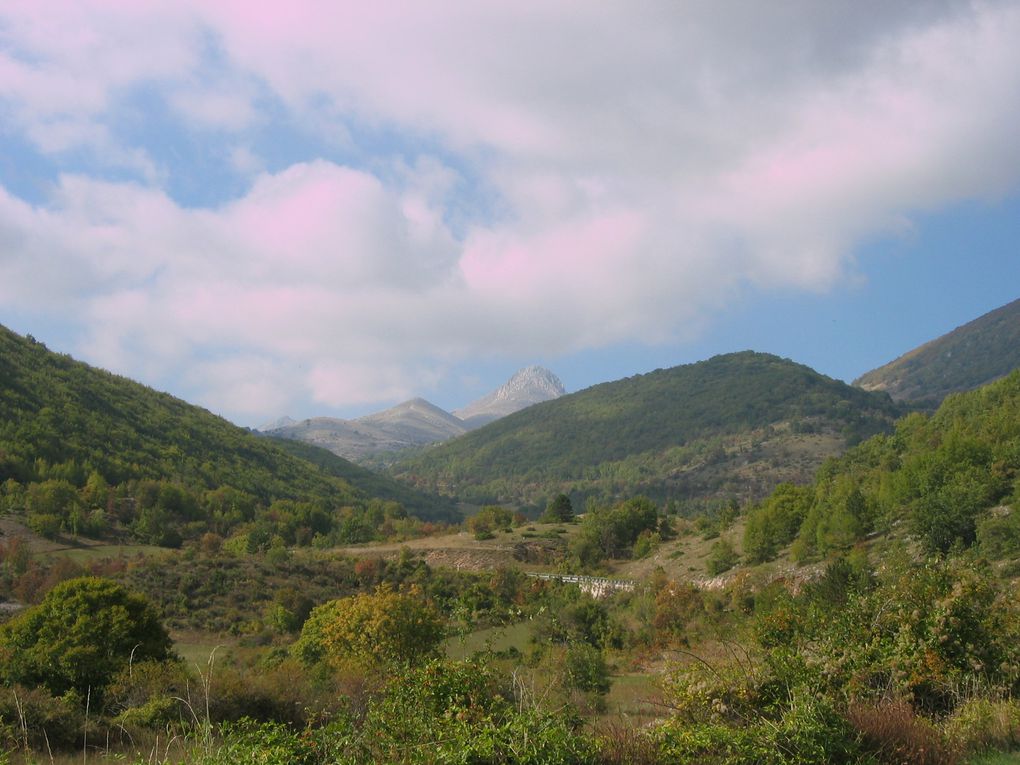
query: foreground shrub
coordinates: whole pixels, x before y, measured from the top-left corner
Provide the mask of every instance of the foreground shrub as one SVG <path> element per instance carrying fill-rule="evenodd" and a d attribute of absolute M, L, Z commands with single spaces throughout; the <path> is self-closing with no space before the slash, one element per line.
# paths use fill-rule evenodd
<path fill-rule="evenodd" d="M 775 717 L 760 715 L 731 725 L 720 722 L 686 724 L 677 719 L 666 722 L 654 732 L 664 762 L 696 762 L 700 764 L 737 765 L 803 765 L 853 763 L 860 761 L 860 752 L 854 731 L 827 699 L 804 693 L 795 695 Z"/>
<path fill-rule="evenodd" d="M 93 705 L 101 698 L 103 689 L 110 683 L 119 671 L 133 660 L 151 659 L 161 661 L 170 657 L 171 642 L 153 607 L 143 598 L 112 581 L 93 577 L 83 577 L 62 582 L 52 589 L 38 606 L 27 609 L 0 628 L 0 674 L 6 682 L 44 686 L 58 697 L 73 689 L 83 698 L 90 697 Z"/>
<path fill-rule="evenodd" d="M 83 706 L 79 697 L 72 692 L 62 697 L 54 697 L 44 688 L 25 688 L 20 686 L 0 687 L 0 751 L 28 747 L 40 751 L 48 747 L 58 749 L 74 747 L 80 742 L 84 728 Z"/>

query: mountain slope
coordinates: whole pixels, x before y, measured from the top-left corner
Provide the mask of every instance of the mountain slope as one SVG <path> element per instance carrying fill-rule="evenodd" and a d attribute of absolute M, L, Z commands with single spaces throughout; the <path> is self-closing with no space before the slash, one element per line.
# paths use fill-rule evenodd
<path fill-rule="evenodd" d="M 276 438 L 296 440 L 318 446 L 348 459 L 358 459 L 381 452 L 394 451 L 446 440 L 466 432 L 467 428 L 459 419 L 421 398 L 416 398 L 381 412 L 350 420 L 337 418 L 317 417 L 270 430 L 266 433 Z"/>
<path fill-rule="evenodd" d="M 193 405 L 130 380 L 49 351 L 44 345 L 0 327 L 0 486 L 10 479 L 14 497 L 22 486 L 51 481 L 63 481 L 78 489 L 91 479 L 136 495 L 130 502 L 144 504 L 137 496 L 138 481 L 161 482 L 181 487 L 189 503 L 226 486 L 243 493 L 264 507 L 278 500 L 318 501 L 329 507 L 360 506 L 375 496 L 358 488 L 353 472 L 348 481 L 291 455 L 273 443 Z M 179 509 L 167 500 L 163 503 L 172 523 L 185 521 L 173 515 Z M 189 511 L 200 516 L 202 507 L 192 507 Z M 404 489 L 396 488 L 395 493 L 406 495 Z"/>
<path fill-rule="evenodd" d="M 886 365 L 862 375 L 853 384 L 867 390 L 887 392 L 896 400 L 936 405 L 949 393 L 974 389 L 1006 375 L 1020 365 L 1020 298 L 913 350 Z"/>
<path fill-rule="evenodd" d="M 916 412 L 899 420 L 892 435 L 872 437 L 826 465 L 796 503 L 790 496 L 752 508 L 747 518 L 744 551 L 759 549 L 758 560 L 769 558 L 793 540 L 792 555 L 803 562 L 842 551 L 874 532 L 909 533 L 930 553 L 946 553 L 957 545 L 965 547 L 977 541 L 988 558 L 1014 558 L 1020 553 L 1020 404 L 1020 369 L 977 389 L 948 396 L 931 416 Z"/>
<path fill-rule="evenodd" d="M 537 403 L 563 395 L 564 389 L 558 378 L 543 367 L 533 366 L 518 371 L 498 389 L 452 414 L 421 398 L 412 399 L 384 411 L 349 420 L 329 417 L 317 417 L 298 422 L 286 417 L 271 423 L 262 431 L 275 438 L 295 440 L 321 447 L 347 459 L 369 463 L 371 457 L 420 447 L 449 440 L 477 427 Z M 373 461 L 385 464 L 389 458 L 384 456 Z"/>
<path fill-rule="evenodd" d="M 495 391 L 452 413 L 473 429 L 533 405 L 563 396 L 566 392 L 560 380 L 551 371 L 539 366 L 530 366 L 516 372 L 507 382 Z"/>
<path fill-rule="evenodd" d="M 559 491 L 609 498 L 643 492 L 659 498 L 683 501 L 760 496 L 781 480 L 807 480 L 824 458 L 841 452 L 847 443 L 889 428 L 900 410 L 886 395 L 865 392 L 821 375 L 804 366 L 766 354 L 743 352 L 612 382 L 536 405 L 394 465 L 395 476 L 423 487 L 475 501 L 542 502 Z"/>
<path fill-rule="evenodd" d="M 280 439 L 274 443 L 284 451 L 318 467 L 322 472 L 345 481 L 369 497 L 400 503 L 411 514 L 426 520 L 461 521 L 460 513 L 450 499 L 437 494 L 418 491 L 405 483 L 396 480 L 386 475 L 355 464 L 325 449 L 296 440 Z"/>

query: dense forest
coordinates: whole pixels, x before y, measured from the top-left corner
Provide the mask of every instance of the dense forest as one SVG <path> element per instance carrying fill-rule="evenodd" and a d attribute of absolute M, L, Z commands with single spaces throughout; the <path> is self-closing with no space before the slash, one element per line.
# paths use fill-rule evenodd
<path fill-rule="evenodd" d="M 886 431 L 903 411 L 884 394 L 871 394 L 824 376 L 804 366 L 767 354 L 743 352 L 607 383 L 525 409 L 457 439 L 419 453 L 393 466 L 393 474 L 418 486 L 478 502 L 540 503 L 566 490 L 581 504 L 588 495 L 604 501 L 639 492 L 659 500 L 762 496 L 783 480 L 809 480 L 822 455 L 833 454 L 875 433 Z"/>
<path fill-rule="evenodd" d="M 949 396 L 931 418 L 916 412 L 900 420 L 893 434 L 871 438 L 839 458 L 828 461 L 820 470 L 813 485 L 800 488 L 786 486 L 762 504 L 751 509 L 745 535 L 745 548 L 754 561 L 766 560 L 791 541 L 795 559 L 805 562 L 844 548 L 875 532 L 888 532 L 898 524 L 906 524 L 928 554 L 945 554 L 955 547 L 966 548 L 978 542 L 985 553 L 995 558 L 1020 554 L 1020 515 L 1009 510 L 1020 501 L 1020 371 L 974 392 Z"/>

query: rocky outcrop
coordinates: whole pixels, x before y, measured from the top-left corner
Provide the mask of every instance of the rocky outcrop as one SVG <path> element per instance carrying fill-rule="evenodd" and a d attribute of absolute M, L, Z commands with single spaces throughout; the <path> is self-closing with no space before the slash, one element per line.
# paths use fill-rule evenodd
<path fill-rule="evenodd" d="M 566 392 L 560 380 L 550 371 L 540 366 L 530 366 L 518 371 L 505 384 L 495 391 L 454 412 L 469 428 L 473 429 L 523 409 L 534 404 L 558 398 Z"/>

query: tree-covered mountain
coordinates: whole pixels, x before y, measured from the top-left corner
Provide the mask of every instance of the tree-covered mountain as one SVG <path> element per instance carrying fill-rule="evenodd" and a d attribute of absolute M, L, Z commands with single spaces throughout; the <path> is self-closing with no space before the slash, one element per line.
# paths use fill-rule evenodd
<path fill-rule="evenodd" d="M 901 410 L 887 395 L 865 392 L 819 374 L 804 366 L 768 354 L 741 352 L 599 385 L 524 409 L 473 432 L 408 458 L 394 466 L 393 474 L 422 488 L 480 502 L 543 503 L 563 490 L 577 498 L 589 496 L 607 499 L 644 493 L 661 500 L 693 501 L 761 497 L 782 480 L 808 480 L 823 459 L 874 433 L 887 430 Z"/>
<path fill-rule="evenodd" d="M 813 483 L 802 487 L 786 486 L 748 513 L 744 546 L 750 562 L 765 561 L 790 542 L 795 559 L 805 561 L 841 552 L 873 531 L 908 530 L 928 553 L 944 554 L 954 548 L 980 544 L 983 553 L 993 559 L 1020 555 L 1020 430 L 1020 369 L 978 390 L 950 395 L 930 417 L 917 411 L 899 420 L 893 433 L 873 437 L 821 467 Z"/>
<path fill-rule="evenodd" d="M 949 393 L 971 390 L 1006 375 L 1020 365 L 1020 298 L 958 328 L 907 353 L 895 360 L 858 378 L 853 384 L 867 390 L 888 392 L 895 400 L 926 404 L 934 407 Z"/>
<path fill-rule="evenodd" d="M 290 529 L 281 538 L 320 534 L 333 530 L 341 509 L 348 513 L 367 508 L 373 499 L 394 500 L 398 495 L 407 509 L 433 517 L 453 518 L 453 509 L 429 499 L 416 506 L 413 494 L 398 486 L 389 494 L 384 481 L 350 470 L 346 474 L 334 464 L 324 468 L 287 452 L 273 441 L 258 436 L 200 408 L 127 379 L 49 351 L 43 344 L 0 327 L 0 508 L 24 509 L 45 529 L 102 531 L 118 524 L 150 542 L 182 537 L 213 531 L 225 535 L 245 524 L 254 524 L 277 503 L 277 516 L 288 513 L 295 517 L 265 525 L 276 534 L 282 524 Z"/>
<path fill-rule="evenodd" d="M 398 503 L 420 518 L 454 520 L 459 514 L 450 498 L 433 493 L 421 492 L 406 484 L 388 476 L 353 463 L 324 448 L 291 439 L 278 439 L 274 442 L 284 451 L 316 466 L 325 473 L 345 481 L 367 496 Z"/>

